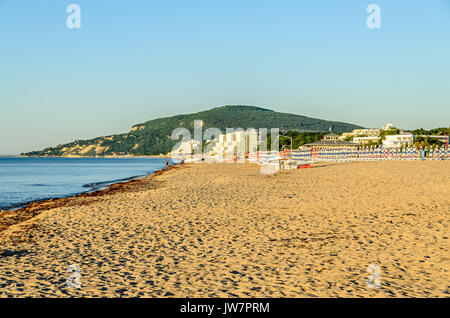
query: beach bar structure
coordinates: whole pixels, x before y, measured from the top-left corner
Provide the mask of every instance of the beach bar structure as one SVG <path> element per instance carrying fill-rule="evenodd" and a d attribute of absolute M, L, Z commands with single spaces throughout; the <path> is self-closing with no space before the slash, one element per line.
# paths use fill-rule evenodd
<path fill-rule="evenodd" d="M 331 133 L 324 136 L 322 140 L 304 145 L 299 148 L 305 148 L 310 150 L 312 156 L 322 150 L 333 150 L 345 148 L 351 149 L 355 149 L 359 147 L 359 145 L 355 143 L 342 140 L 340 140 L 340 136 L 333 133 Z"/>
<path fill-rule="evenodd" d="M 356 143 L 340 140 L 340 136 L 332 133 L 331 133 L 324 136 L 322 140 L 300 146 L 298 150 L 294 150 L 289 154 L 290 160 L 299 163 L 319 161 L 334 161 L 340 158 L 344 158 L 349 159 L 357 153 L 360 146 Z"/>

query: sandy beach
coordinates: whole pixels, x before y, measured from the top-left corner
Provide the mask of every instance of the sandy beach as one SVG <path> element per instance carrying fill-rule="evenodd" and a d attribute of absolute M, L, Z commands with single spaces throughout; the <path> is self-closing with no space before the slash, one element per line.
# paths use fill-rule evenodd
<path fill-rule="evenodd" d="M 0 215 L 0 297 L 296 297 L 450 297 L 449 212 L 450 165 L 446 161 L 408 162 L 384 161 L 380 162 L 329 163 L 317 165 L 310 169 L 281 171 L 276 175 L 262 175 L 256 164 L 188 164 L 175 166 L 166 172 L 114 186 L 104 192 L 41 203 Z M 81 288 L 68 288 L 66 281 L 70 274 L 67 270 L 72 263 L 80 267 Z M 367 286 L 369 264 L 379 265 L 381 288 L 371 288 Z"/>

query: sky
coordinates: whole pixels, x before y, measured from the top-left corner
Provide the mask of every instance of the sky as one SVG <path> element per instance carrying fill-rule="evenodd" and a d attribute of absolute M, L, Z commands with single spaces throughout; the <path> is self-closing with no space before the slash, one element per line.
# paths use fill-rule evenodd
<path fill-rule="evenodd" d="M 127 132 L 132 125 L 156 118 L 200 111 L 223 105 L 253 105 L 317 118 L 348 122 L 367 127 L 379 127 L 389 122 L 406 129 L 450 126 L 450 0 L 343 1 L 257 0 L 171 0 L 115 0 L 0 0 L 0 154 L 16 154 L 81 139 Z M 66 24 L 69 4 L 78 4 L 81 9 L 81 29 L 69 29 Z M 366 7 L 375 3 L 381 8 L 381 28 L 368 29 Z"/>

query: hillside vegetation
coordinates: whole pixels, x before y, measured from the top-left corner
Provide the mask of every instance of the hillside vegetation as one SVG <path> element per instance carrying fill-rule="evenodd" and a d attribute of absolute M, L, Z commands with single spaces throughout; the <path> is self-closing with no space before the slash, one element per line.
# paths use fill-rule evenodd
<path fill-rule="evenodd" d="M 203 130 L 214 126 L 220 129 L 225 133 L 225 128 L 268 128 L 278 128 L 282 131 L 292 130 L 299 132 L 326 132 L 331 127 L 334 132 L 338 133 L 363 127 L 347 123 L 323 120 L 293 114 L 276 112 L 271 110 L 252 106 L 223 106 L 192 114 L 185 114 L 151 120 L 140 124 L 134 125 L 128 133 L 95 138 L 88 140 L 79 140 L 66 144 L 47 148 L 43 150 L 22 154 L 28 156 L 88 156 L 127 155 L 155 155 L 169 152 L 177 142 L 170 139 L 173 130 L 180 127 L 186 128 L 193 132 L 194 120 L 203 120 Z"/>

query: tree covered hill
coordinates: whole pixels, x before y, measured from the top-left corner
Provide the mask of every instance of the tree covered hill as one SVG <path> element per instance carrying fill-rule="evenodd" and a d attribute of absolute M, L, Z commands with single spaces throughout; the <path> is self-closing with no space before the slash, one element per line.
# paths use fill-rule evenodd
<path fill-rule="evenodd" d="M 223 106 L 192 114 L 185 114 L 151 120 L 140 124 L 134 125 L 129 133 L 100 137 L 88 140 L 79 140 L 66 144 L 22 154 L 26 156 L 96 156 L 119 155 L 153 155 L 170 152 L 177 141 L 171 140 L 172 131 L 178 127 L 186 128 L 193 133 L 194 120 L 203 120 L 203 129 L 214 127 L 221 129 L 225 133 L 225 128 L 257 128 L 278 128 L 282 131 L 291 130 L 302 132 L 326 132 L 331 127 L 334 132 L 338 133 L 363 127 L 347 123 L 323 120 L 293 114 L 276 112 L 271 110 L 252 106 Z"/>

